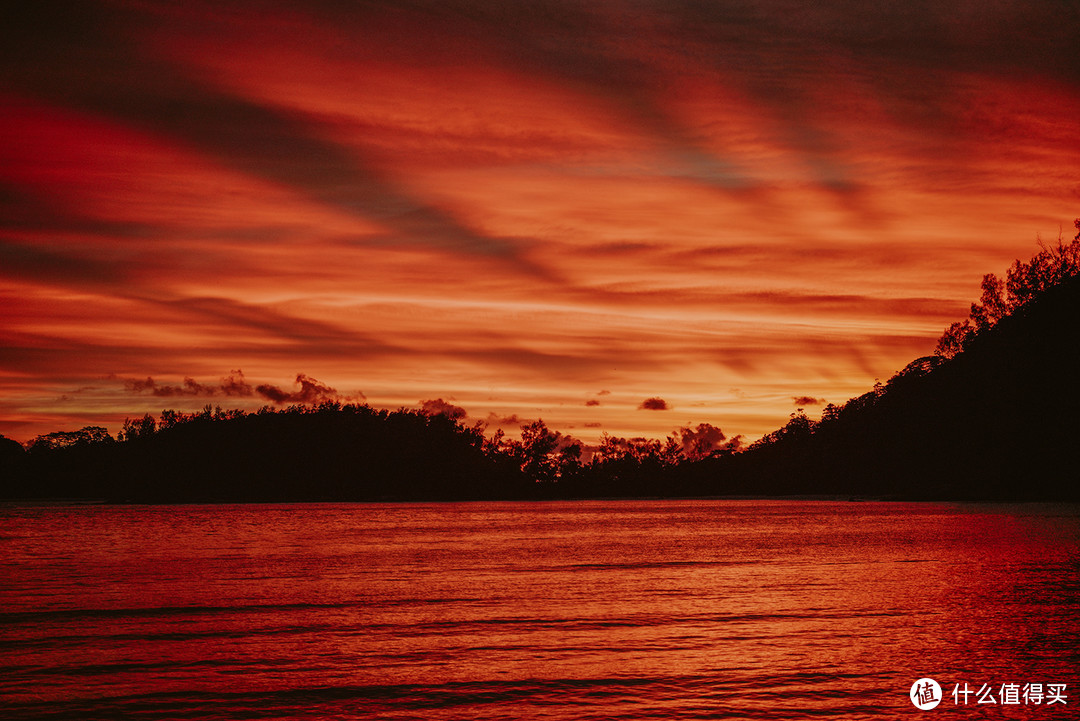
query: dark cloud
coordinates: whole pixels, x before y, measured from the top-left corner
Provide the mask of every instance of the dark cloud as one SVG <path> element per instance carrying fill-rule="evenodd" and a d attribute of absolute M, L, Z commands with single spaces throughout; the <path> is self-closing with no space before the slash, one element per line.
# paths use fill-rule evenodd
<path fill-rule="evenodd" d="M 80 286 L 107 286 L 126 281 L 127 277 L 117 264 L 90 257 L 81 252 L 73 250 L 47 249 L 39 246 L 35 247 L 0 238 L 0 276 L 21 280 L 32 279 L 49 283 Z"/>
<path fill-rule="evenodd" d="M 645 400 L 638 406 L 638 409 L 651 410 L 670 410 L 670 407 L 664 399 L 657 397 L 653 397 Z"/>
<path fill-rule="evenodd" d="M 238 369 L 231 372 L 229 376 L 222 379 L 220 386 L 221 391 L 228 396 L 251 397 L 254 393 L 254 388 L 244 380 L 242 371 Z"/>
<path fill-rule="evenodd" d="M 600 401 L 596 399 L 590 399 L 585 402 L 585 406 L 591 407 L 592 406 L 598 406 L 600 405 Z"/>
<path fill-rule="evenodd" d="M 1036 4 L 1015 0 L 975 4 L 929 0 L 900 3 L 868 5 L 858 0 L 847 0 L 810 4 L 785 0 L 767 3 L 708 3 L 688 0 L 664 3 L 662 12 L 677 28 L 672 32 L 689 47 L 709 49 L 702 58 L 772 112 L 781 123 L 789 144 L 802 152 L 823 183 L 842 189 L 849 173 L 831 153 L 841 141 L 816 123 L 821 95 L 813 91 L 832 84 L 840 101 L 845 85 L 865 88 L 897 120 L 917 126 L 928 135 L 957 137 L 962 113 L 945 110 L 964 90 L 964 84 L 972 74 L 992 73 L 1013 77 L 1038 77 L 1075 82 L 1080 76 L 1080 56 L 1071 48 L 1080 19 L 1080 5 L 1060 2 Z"/>
<path fill-rule="evenodd" d="M 148 236 L 158 229 L 144 224 L 114 219 L 94 218 L 81 211 L 68 206 L 57 198 L 49 196 L 46 191 L 10 184 L 0 175 L 0 218 L 5 229 L 11 232 L 47 230 L 59 237 L 89 234 L 111 239 Z M 108 280 L 112 276 L 106 275 L 104 279 Z"/>
<path fill-rule="evenodd" d="M 130 379 L 124 381 L 125 389 L 135 393 L 142 393 L 148 391 L 154 396 L 161 397 L 206 396 L 210 397 L 215 396 L 251 397 L 255 395 L 255 389 L 245 381 L 242 371 L 234 370 L 226 377 L 221 379 L 219 384 L 213 385 L 202 384 L 190 377 L 185 377 L 182 383 L 178 385 L 160 384 L 151 377 L 144 379 Z"/>
<path fill-rule="evenodd" d="M 620 119 L 663 141 L 679 171 L 724 188 L 744 188 L 744 177 L 729 160 L 703 148 L 698 135 L 669 110 L 659 94 L 665 88 L 662 69 L 642 58 L 655 52 L 662 55 L 673 39 L 652 32 L 663 18 L 650 18 L 639 9 L 610 4 L 595 7 L 558 0 L 524 3 L 478 3 L 467 0 L 423 0 L 401 8 L 371 7 L 362 13 L 351 11 L 357 6 L 325 1 L 316 5 L 326 18 L 369 36 L 388 55 L 404 63 L 459 62 L 462 55 L 563 87 L 608 106 Z M 398 36 L 399 42 L 389 42 L 371 34 L 372 27 L 381 27 L 389 37 Z"/>
<path fill-rule="evenodd" d="M 1080 75 L 1080 55 L 1074 52 L 1075 29 L 1080 23 L 1080 5 L 1061 2 L 1038 4 L 1016 0 L 977 4 L 930 0 L 872 5 L 856 0 L 809 4 L 792 0 L 723 3 L 679 0 L 661 3 L 569 3 L 559 0 L 524 3 L 477 3 L 470 0 L 420 0 L 401 7 L 373 4 L 356 13 L 356 6 L 327 0 L 313 5 L 324 20 L 369 36 L 379 50 L 401 63 L 436 62 L 460 56 L 505 67 L 572 90 L 609 105 L 619 117 L 665 142 L 674 160 L 683 159 L 684 172 L 725 188 L 745 188 L 748 178 L 721 150 L 703 148 L 697 133 L 671 112 L 664 99 L 672 73 L 683 74 L 688 82 L 712 75 L 735 87 L 769 113 L 781 138 L 801 156 L 822 185 L 846 193 L 856 189 L 855 173 L 835 152 L 847 142 L 820 118 L 843 108 L 844 92 L 857 87 L 894 118 L 931 134 L 957 135 L 960 112 L 942 110 L 972 75 L 987 72 L 1016 77 L 1039 76 L 1073 83 Z M 824 92 L 836 98 L 836 108 L 821 109 Z M 389 37 L 381 40 L 369 28 L 383 28 Z"/>
<path fill-rule="evenodd" d="M 190 377 L 186 377 L 181 385 L 166 385 L 158 384 L 152 377 L 148 377 L 144 380 L 131 380 L 125 381 L 125 389 L 137 393 L 148 391 L 153 395 L 159 397 L 190 396 L 213 396 L 218 393 L 215 387 L 202 385 Z"/>
<path fill-rule="evenodd" d="M 189 376 L 179 385 L 160 384 L 150 376 L 143 380 L 137 379 L 125 380 L 125 389 L 135 393 L 149 392 L 155 397 L 215 397 L 219 396 L 247 398 L 257 396 L 276 404 L 316 404 L 328 401 L 348 402 L 364 398 L 362 393 L 355 397 L 339 394 L 336 389 L 303 374 L 298 374 L 296 380 L 299 390 L 289 391 L 273 384 L 261 384 L 254 387 L 245 380 L 242 371 L 234 370 L 217 384 L 211 385 L 200 383 Z"/>
<path fill-rule="evenodd" d="M 421 408 L 421 412 L 427 415 L 442 415 L 446 416 L 452 420 L 460 420 L 468 414 L 464 408 L 438 398 L 438 399 L 420 401 Z"/>
<path fill-rule="evenodd" d="M 596 395 L 601 396 L 611 395 L 611 391 L 607 390 L 600 390 Z"/>
<path fill-rule="evenodd" d="M 87 2 L 72 6 L 43 2 L 44 8 L 24 7 L 0 22 L 0 88 L 13 86 L 20 92 L 116 119 L 127 125 L 171 137 L 199 149 L 232 168 L 290 188 L 343 211 L 379 223 L 393 230 L 393 243 L 415 245 L 474 257 L 501 260 L 530 275 L 549 275 L 523 256 L 519 240 L 484 236 L 464 226 L 442 210 L 418 200 L 357 157 L 355 150 L 336 145 L 297 117 L 239 95 L 228 94 L 181 67 L 147 54 L 134 40 L 147 24 L 156 28 L 161 19 L 134 11 L 120 12 Z M 180 16 L 170 19 L 175 23 L 196 21 Z"/>
<path fill-rule="evenodd" d="M 280 361 L 298 352 L 307 353 L 314 349 L 327 356 L 346 356 L 357 358 L 410 355 L 421 351 L 391 345 L 371 335 L 316 319 L 295 317 L 267 306 L 219 297 L 164 298 L 142 295 L 144 288 L 130 289 L 119 296 L 125 301 L 144 305 L 158 320 L 161 327 L 180 326 L 183 333 L 194 327 L 212 327 L 228 329 L 229 343 L 183 349 L 194 354 L 224 356 L 223 363 L 241 354 L 246 356 L 265 355 Z M 150 348 L 137 344 L 122 344 L 112 340 L 76 340 L 45 335 L 40 333 L 11 335 L 0 339 L 0 363 L 15 367 L 27 365 L 36 367 L 39 372 L 49 369 L 63 356 L 93 358 L 99 373 L 129 365 L 131 358 L 138 357 L 149 365 L 175 362 L 177 349 L 166 347 Z M 74 273 L 91 276 L 95 270 L 96 261 L 89 261 L 87 268 L 65 271 L 65 277 Z M 0 305 L 23 302 L 19 296 L 0 292 Z M 3 263 L 3 244 L 0 242 L 0 267 Z M 237 385 L 231 394 L 238 395 L 243 389 Z M 285 342 L 269 343 L 270 338 Z"/>
<path fill-rule="evenodd" d="M 487 416 L 486 421 L 489 424 L 497 427 L 505 425 L 514 426 L 519 426 L 523 424 L 523 422 L 517 414 L 513 414 L 506 416 L 500 416 L 493 412 Z"/>
<path fill-rule="evenodd" d="M 772 113 L 783 135 L 827 187 L 848 188 L 852 174 L 835 155 L 845 140 L 816 122 L 823 89 L 832 90 L 839 81 L 862 89 L 888 112 L 929 132 L 949 124 L 926 116 L 927 108 L 944 108 L 971 75 L 986 72 L 1015 77 L 1033 76 L 1075 82 L 1080 76 L 1080 61 L 1073 45 L 1080 9 L 1075 3 L 1033 3 L 1010 0 L 988 4 L 931 1 L 870 5 L 852 0 L 810 4 L 791 1 L 710 3 L 688 0 L 659 3 L 569 3 L 559 0 L 524 3 L 477 3 L 470 0 L 421 0 L 405 4 L 322 2 L 299 3 L 276 19 L 281 27 L 291 12 L 351 40 L 325 51 L 341 61 L 363 64 L 373 58 L 406 66 L 438 66 L 449 61 L 500 66 L 607 104 L 621 119 L 664 141 L 673 159 L 683 159 L 683 172 L 724 187 L 743 189 L 749 180 L 721 150 L 703 145 L 699 129 L 690 127 L 665 103 L 673 73 L 688 81 L 713 76 L 738 87 Z M 262 5 L 239 3 L 235 14 L 210 13 L 204 8 L 171 12 L 146 4 L 125 7 L 91 3 L 63 4 L 44 1 L 20 4 L 0 22 L 0 74 L 19 91 L 122 120 L 202 149 L 222 162 L 394 228 L 400 240 L 528 265 L 517 240 L 479 235 L 443 211 L 418 199 L 349 149 L 337 145 L 302 117 L 220 89 L 194 71 L 145 52 L 137 38 L 169 27 L 178 43 L 190 38 L 211 39 L 225 52 L 231 33 L 259 31 L 247 18 L 268 12 Z"/>
<path fill-rule="evenodd" d="M 337 390 L 317 380 L 302 374 L 298 374 L 295 382 L 300 388 L 296 391 L 290 392 L 274 385 L 264 384 L 256 386 L 255 390 L 259 395 L 275 404 L 316 404 L 329 401 L 350 401 L 356 399 L 339 394 Z"/>
<path fill-rule="evenodd" d="M 165 307 L 218 324 L 223 322 L 245 330 L 290 341 L 298 348 L 319 348 L 325 355 L 342 355 L 367 356 L 408 352 L 404 349 L 396 348 L 367 335 L 328 322 L 288 315 L 273 308 L 222 297 L 190 297 L 175 299 L 139 299 L 147 302 Z"/>
<path fill-rule="evenodd" d="M 914 296 L 910 297 L 886 297 L 868 294 L 823 294 L 781 290 L 742 292 L 727 292 L 711 287 L 696 287 L 646 290 L 628 289 L 622 284 L 573 289 L 579 298 L 622 305 L 652 306 L 660 303 L 686 306 L 715 307 L 719 305 L 729 308 L 766 308 L 787 309 L 796 307 L 805 312 L 821 316 L 831 315 L 849 316 L 854 312 L 871 317 L 904 315 L 919 316 L 935 320 L 953 318 L 966 307 L 963 303 L 946 299 Z M 882 268 L 897 266 L 881 256 L 872 257 L 874 250 L 858 254 L 866 265 Z M 742 272 L 742 266 L 717 269 L 733 273 Z M 785 267 L 805 267 L 805 265 L 793 262 Z M 756 251 L 743 259 L 756 259 Z M 777 256 L 787 251 L 776 251 Z M 681 250 L 675 255 L 684 256 Z"/>
<path fill-rule="evenodd" d="M 579 348 L 575 348 L 573 353 L 561 353 L 537 350 L 519 345 L 507 346 L 504 337 L 494 336 L 492 344 L 482 348 L 481 336 L 474 334 L 473 338 L 479 347 L 448 351 L 446 355 L 454 357 L 466 358 L 513 367 L 524 367 L 536 371 L 557 371 L 560 375 L 578 372 L 596 372 L 610 368 L 613 362 L 617 362 L 614 358 L 582 353 Z"/>
<path fill-rule="evenodd" d="M 806 406 L 816 406 L 825 404 L 825 400 L 818 398 L 804 395 L 795 397 L 792 399 L 795 406 L 803 407 Z"/>

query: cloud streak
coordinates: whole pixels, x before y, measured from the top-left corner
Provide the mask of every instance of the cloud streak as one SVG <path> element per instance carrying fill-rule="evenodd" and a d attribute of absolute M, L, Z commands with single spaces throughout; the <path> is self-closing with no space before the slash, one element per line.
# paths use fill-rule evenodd
<path fill-rule="evenodd" d="M 395 241 L 504 261 L 528 273 L 544 273 L 521 254 L 517 241 L 479 235 L 458 223 L 441 210 L 418 201 L 352 153 L 322 138 L 306 125 L 270 107 L 215 89 L 171 64 L 140 51 L 129 36 L 145 18 L 121 16 L 102 7 L 87 4 L 57 12 L 29 5 L 14 13 L 1 39 L 6 50 L 0 56 L 10 84 L 21 91 L 87 112 L 105 115 L 152 133 L 161 133 L 197 148 L 229 167 L 290 188 L 347 213 L 355 213 L 393 229 Z"/>

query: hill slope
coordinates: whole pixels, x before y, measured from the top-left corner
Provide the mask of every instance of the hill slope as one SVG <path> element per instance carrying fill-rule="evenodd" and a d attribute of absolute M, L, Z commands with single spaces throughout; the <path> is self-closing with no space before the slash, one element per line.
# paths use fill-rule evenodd
<path fill-rule="evenodd" d="M 710 492 L 846 494 L 927 498 L 1021 500 L 1080 498 L 1080 276 L 1049 289 L 971 341 L 965 351 L 931 369 L 898 376 L 879 392 L 851 402 L 842 412 L 818 424 L 792 424 L 774 440 L 735 457 L 708 461 L 687 472 L 689 485 Z"/>

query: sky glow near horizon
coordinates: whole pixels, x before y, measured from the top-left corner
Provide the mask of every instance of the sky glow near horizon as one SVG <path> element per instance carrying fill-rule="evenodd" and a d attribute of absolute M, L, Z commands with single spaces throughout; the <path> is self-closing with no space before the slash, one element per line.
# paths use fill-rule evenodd
<path fill-rule="evenodd" d="M 0 34 L 0 433 L 24 441 L 40 433 L 100 424 L 115 432 L 125 417 L 213 405 L 254 409 L 270 401 L 258 392 L 225 392 L 222 378 L 299 393 L 298 373 L 377 407 L 412 407 L 440 397 L 513 434 L 517 423 L 536 419 L 591 444 L 601 435 L 663 437 L 677 427 L 707 422 L 751 439 L 782 425 L 802 398 L 842 403 L 933 350 L 938 335 L 978 297 L 980 278 L 1036 251 L 1036 237 L 1053 242 L 1080 214 L 1080 54 L 1075 53 L 1080 11 L 1073 3 L 859 2 L 469 2 L 349 3 L 327 0 L 301 3 L 34 3 L 6 10 Z M 669 410 L 641 409 L 653 397 L 665 399 Z"/>

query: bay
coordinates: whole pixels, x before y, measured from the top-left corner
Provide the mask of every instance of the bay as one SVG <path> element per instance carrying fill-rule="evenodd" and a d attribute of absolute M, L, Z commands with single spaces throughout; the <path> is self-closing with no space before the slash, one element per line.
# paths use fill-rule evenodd
<path fill-rule="evenodd" d="M 220 505 L 163 506 L 11 505 L 0 507 L 0 716 L 12 719 L 360 719 L 620 719 L 889 718 L 917 712 L 907 694 L 917 678 L 935 678 L 945 698 L 933 713 L 945 717 L 1069 718 L 1075 708 L 1080 651 L 1080 510 L 1074 505 L 1008 505 L 801 501 L 653 500 L 516 503 Z M 1010 684 L 1065 685 L 1058 702 L 1003 704 Z M 990 688 L 995 705 L 953 695 L 964 686 Z"/>

